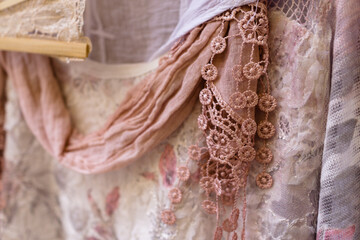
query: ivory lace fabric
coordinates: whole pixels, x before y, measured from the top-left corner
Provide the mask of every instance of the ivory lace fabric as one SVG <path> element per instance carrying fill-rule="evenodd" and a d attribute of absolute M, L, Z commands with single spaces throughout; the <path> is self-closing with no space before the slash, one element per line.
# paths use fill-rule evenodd
<path fill-rule="evenodd" d="M 202 85 L 201 80 L 195 82 L 194 107 L 189 107 L 188 115 L 179 127 L 159 144 L 154 144 L 146 154 L 130 164 L 118 170 L 92 175 L 82 175 L 66 168 L 46 152 L 58 153 L 52 144 L 43 144 L 51 138 L 43 138 L 34 130 L 42 127 L 40 116 L 26 111 L 23 92 L 15 68 L 26 70 L 29 63 L 39 67 L 37 71 L 25 72 L 31 85 L 29 94 L 37 92 L 39 86 L 50 86 L 41 77 L 59 84 L 58 94 L 63 95 L 69 118 L 80 133 L 87 134 L 99 129 L 123 102 L 125 92 L 143 81 L 144 76 L 153 76 L 160 68 L 155 69 L 154 64 L 118 66 L 102 65 L 89 61 L 83 63 L 67 65 L 45 58 L 30 55 L 26 56 L 3 54 L 2 63 L 8 75 L 6 117 L 7 142 L 5 152 L 6 162 L 5 183 L 3 191 L 5 208 L 0 214 L 0 225 L 3 239 L 195 239 L 212 239 L 216 224 L 214 218 L 202 211 L 199 204 L 203 196 L 198 187 L 199 176 L 194 168 L 190 168 L 193 173 L 183 193 L 184 200 L 176 211 L 177 223 L 169 227 L 160 221 L 160 211 L 169 204 L 168 191 L 176 182 L 176 165 L 184 164 L 188 156 L 187 148 L 201 132 L 197 127 L 197 118 L 200 113 L 200 105 L 197 101 L 197 95 Z M 273 188 L 263 190 L 255 187 L 255 181 L 260 165 L 254 163 L 249 172 L 247 191 L 246 239 L 353 239 L 357 239 L 359 226 L 354 209 L 358 207 L 356 144 L 355 132 L 356 122 L 356 80 L 359 74 L 357 33 L 341 34 L 349 26 L 355 26 L 359 19 L 354 8 L 347 8 L 345 2 L 331 3 L 324 0 L 319 2 L 303 1 L 270 1 L 268 15 L 270 27 L 268 44 L 270 63 L 268 70 L 272 91 L 278 102 L 277 109 L 270 119 L 276 126 L 276 136 L 269 142 L 274 154 L 274 162 L 267 168 L 274 180 Z M 220 24 L 209 23 L 195 29 L 171 52 L 175 54 L 185 50 L 186 42 L 189 48 L 204 44 L 199 50 L 200 57 L 194 65 L 186 66 L 182 71 L 200 75 L 201 68 L 210 57 L 209 44 Z M 329 18 L 335 16 L 334 41 L 333 50 L 331 43 L 332 31 Z M 343 104 L 344 89 L 354 104 Z M 51 124 L 46 132 L 50 137 L 56 128 Z M 344 183 L 346 188 L 347 197 L 341 200 Z M 39 101 L 48 104 L 46 93 Z M 348 112 L 353 112 L 353 120 L 347 121 Z M 354 18 L 341 18 L 343 11 Z M 347 142 L 353 147 L 337 147 Z M 80 168 L 86 165 L 76 164 L 72 168 Z M 41 66 L 51 69 L 46 73 Z M 350 209 L 344 201 L 355 207 Z"/>
<path fill-rule="evenodd" d="M 0 36 L 15 37 L 40 37 L 51 38 L 68 41 L 76 39 L 79 39 L 82 34 L 83 20 L 83 13 L 85 9 L 85 0 L 27 0 L 8 8 L 0 11 Z"/>

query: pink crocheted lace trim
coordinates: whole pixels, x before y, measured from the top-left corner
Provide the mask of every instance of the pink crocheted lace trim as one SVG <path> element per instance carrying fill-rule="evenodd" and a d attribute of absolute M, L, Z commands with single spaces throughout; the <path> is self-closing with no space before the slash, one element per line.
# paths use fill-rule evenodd
<path fill-rule="evenodd" d="M 188 165 L 191 159 L 197 162 L 201 173 L 200 185 L 207 199 L 200 204 L 206 213 L 217 215 L 217 225 L 214 235 L 214 240 L 221 240 L 225 231 L 234 240 L 238 239 L 237 231 L 239 224 L 240 211 L 237 206 L 238 200 L 242 197 L 242 229 L 241 239 L 245 239 L 246 197 L 246 188 L 248 174 L 252 161 L 256 160 L 263 165 L 263 169 L 256 179 L 257 186 L 262 189 L 271 188 L 273 180 L 270 174 L 266 172 L 267 165 L 273 160 L 272 150 L 267 146 L 266 140 L 272 138 L 275 133 L 275 127 L 268 119 L 270 113 L 276 109 L 276 99 L 270 95 L 270 86 L 267 71 L 269 60 L 267 39 L 268 35 L 268 22 L 265 4 L 258 3 L 228 11 L 211 21 L 221 21 L 222 26 L 218 35 L 212 40 L 210 45 L 212 56 L 209 62 L 201 69 L 201 76 L 206 81 L 205 88 L 201 90 L 199 97 L 202 107 L 202 112 L 198 119 L 198 126 L 203 132 L 206 144 L 205 146 L 195 145 L 190 146 L 188 150 L 189 159 L 185 165 L 178 168 L 179 185 L 169 191 L 169 198 L 172 206 L 162 212 L 161 217 L 163 222 L 170 225 L 176 223 L 176 218 L 173 205 L 182 202 L 182 193 L 180 189 L 181 182 L 187 181 L 191 175 Z M 228 103 L 224 100 L 215 84 L 219 76 L 219 71 L 213 63 L 214 56 L 224 53 L 229 38 L 242 38 L 242 45 L 239 54 L 239 62 L 233 66 L 231 75 L 236 83 L 236 89 L 231 95 Z M 236 20 L 238 33 L 222 37 L 225 23 Z M 264 113 L 264 119 L 257 123 L 251 114 L 256 106 Z M 242 57 L 245 47 L 251 47 L 250 61 L 244 62 Z M 250 90 L 251 81 L 259 81 L 258 92 Z M 232 209 L 229 216 L 221 216 L 225 207 Z M 255 149 L 255 141 L 262 141 L 262 147 Z M 236 16 L 243 16 L 240 20 Z M 239 111 L 245 113 L 240 116 Z M 246 89 L 244 92 L 239 89 Z"/>

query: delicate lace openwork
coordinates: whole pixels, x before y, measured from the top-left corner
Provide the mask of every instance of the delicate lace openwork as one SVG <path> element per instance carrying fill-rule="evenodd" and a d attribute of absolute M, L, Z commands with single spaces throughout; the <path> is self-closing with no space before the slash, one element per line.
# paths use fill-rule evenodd
<path fill-rule="evenodd" d="M 23 37 L 42 37 L 67 41 L 81 38 L 82 33 L 83 21 L 83 15 L 85 8 L 85 0 L 28 0 L 0 12 L 0 36 Z"/>
<path fill-rule="evenodd" d="M 267 73 L 268 59 L 268 20 L 266 14 L 266 6 L 260 2 L 246 7 L 237 8 L 218 17 L 214 21 L 221 21 L 221 29 L 219 33 L 210 43 L 212 55 L 209 63 L 202 67 L 201 76 L 206 81 L 204 89 L 200 91 L 199 99 L 202 106 L 202 112 L 198 119 L 198 127 L 204 132 L 206 147 L 201 147 L 200 144 L 190 146 L 188 150 L 189 159 L 194 160 L 199 166 L 201 175 L 200 186 L 204 191 L 206 199 L 201 204 L 204 211 L 209 214 L 217 214 L 217 227 L 214 234 L 214 240 L 221 240 L 225 231 L 234 239 L 239 239 L 236 231 L 239 225 L 238 220 L 240 213 L 237 203 L 238 198 L 242 197 L 243 206 L 242 211 L 242 240 L 245 236 L 246 196 L 245 190 L 250 166 L 255 159 L 263 165 L 263 171 L 256 177 L 256 185 L 262 189 L 271 188 L 273 180 L 270 174 L 266 172 L 266 166 L 274 159 L 271 149 L 267 147 L 266 140 L 274 136 L 276 127 L 268 120 L 268 116 L 276 107 L 276 99 L 270 95 L 270 86 Z M 228 102 L 225 101 L 215 84 L 220 72 L 213 62 L 215 56 L 224 52 L 229 38 L 242 38 L 241 52 L 239 54 L 239 62 L 233 66 L 231 75 L 237 86 L 235 90 L 230 96 Z M 224 37 L 221 36 L 225 24 L 232 21 L 237 21 L 238 33 Z M 190 174 L 187 161 L 185 165 L 178 168 L 178 177 L 180 181 L 187 181 Z M 178 187 L 169 191 L 169 199 L 172 204 L 180 202 L 182 196 Z M 252 113 L 256 105 L 263 112 L 265 117 L 258 123 L 254 120 Z M 260 81 L 259 93 L 254 92 L 250 87 L 252 81 Z M 251 48 L 250 58 L 246 63 L 243 59 L 244 48 Z M 230 217 L 220 216 L 224 213 L 222 205 L 228 206 L 232 209 Z M 255 149 L 255 134 L 264 143 L 260 149 Z M 174 224 L 167 218 L 163 218 L 163 223 Z M 171 215 L 165 210 L 162 215 Z M 202 157 L 205 150 L 207 157 Z M 243 16 L 240 20 L 235 16 Z M 255 57 L 260 53 L 260 58 Z"/>

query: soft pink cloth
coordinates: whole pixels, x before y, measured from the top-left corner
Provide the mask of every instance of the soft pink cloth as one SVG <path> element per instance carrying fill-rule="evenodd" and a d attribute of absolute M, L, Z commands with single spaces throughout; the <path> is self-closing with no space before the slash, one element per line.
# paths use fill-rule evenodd
<path fill-rule="evenodd" d="M 179 42 L 162 62 L 155 73 L 148 76 L 130 91 L 119 108 L 102 129 L 90 135 L 82 136 L 73 128 L 70 115 L 65 105 L 58 82 L 54 75 L 50 59 L 44 56 L 16 53 L 0 53 L 0 61 L 15 86 L 23 114 L 31 130 L 43 146 L 64 165 L 82 173 L 98 173 L 124 166 L 137 159 L 172 133 L 185 119 L 191 111 L 197 99 L 202 84 L 201 75 L 201 68 L 210 61 L 211 53 L 209 44 L 219 31 L 221 23 L 213 21 L 202 25 L 192 30 L 183 41 Z M 229 40 L 228 54 L 223 56 L 216 60 L 220 73 L 230 71 L 235 61 L 239 61 L 237 54 L 239 46 L 239 38 Z M 225 95 L 234 90 L 228 74 L 220 74 L 216 84 Z M 236 27 L 235 23 L 230 26 L 226 23 L 224 27 L 231 29 Z M 2 77 L 1 82 L 6 81 Z M 256 90 L 256 84 L 252 87 Z"/>
<path fill-rule="evenodd" d="M 16 89 L 23 114 L 31 130 L 47 151 L 57 158 L 66 166 L 84 173 L 93 173 L 102 172 L 123 166 L 138 158 L 173 132 L 189 114 L 197 98 L 201 85 L 200 69 L 208 62 L 211 55 L 209 44 L 213 36 L 219 28 L 220 22 L 212 22 L 194 29 L 180 46 L 172 52 L 172 56 L 164 61 L 158 68 L 156 72 L 147 77 L 133 89 L 128 94 L 119 108 L 104 127 L 98 131 L 87 136 L 81 136 L 73 129 L 70 116 L 63 99 L 57 80 L 54 75 L 49 57 L 17 53 L 1 53 L 0 60 Z M 2 77 L 1 82 L 6 81 Z"/>

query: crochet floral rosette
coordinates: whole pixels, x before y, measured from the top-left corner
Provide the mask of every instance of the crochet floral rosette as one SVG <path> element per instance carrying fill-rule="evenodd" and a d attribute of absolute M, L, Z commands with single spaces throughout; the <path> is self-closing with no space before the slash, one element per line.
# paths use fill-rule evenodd
<path fill-rule="evenodd" d="M 238 239 L 237 231 L 239 223 L 239 216 L 242 215 L 242 231 L 241 238 L 245 239 L 246 197 L 247 178 L 252 161 L 257 160 L 263 167 L 263 171 L 256 176 L 256 185 L 262 189 L 271 188 L 273 180 L 270 174 L 266 172 L 267 165 L 274 159 L 271 149 L 267 145 L 266 140 L 272 138 L 275 133 L 275 127 L 268 119 L 269 115 L 276 107 L 276 99 L 270 95 L 270 86 L 267 72 L 268 62 L 268 22 L 265 4 L 257 3 L 226 12 L 211 21 L 221 21 L 221 28 L 219 33 L 210 43 L 212 55 L 209 63 L 202 67 L 201 75 L 205 81 L 205 88 L 200 91 L 199 98 L 202 108 L 202 112 L 198 119 L 198 127 L 203 133 L 206 141 L 205 148 L 199 145 L 193 145 L 188 148 L 189 159 L 194 160 L 200 168 L 201 178 L 199 183 L 204 192 L 206 199 L 202 201 L 201 206 L 206 213 L 216 215 L 217 225 L 214 236 L 214 240 L 221 240 L 224 232 L 232 236 L 232 240 Z M 224 52 L 227 46 L 228 38 L 242 38 L 239 56 L 239 62 L 233 66 L 231 75 L 236 86 L 235 91 L 230 95 L 228 103 L 223 99 L 215 83 L 219 76 L 219 72 L 213 61 L 215 56 Z M 188 180 L 191 174 L 188 165 L 190 161 L 188 160 L 184 166 L 178 167 L 177 174 L 180 183 L 168 192 L 168 196 L 171 203 L 170 208 L 162 211 L 161 218 L 163 222 L 170 225 L 175 223 L 176 219 L 173 205 L 180 203 L 182 199 L 182 192 L 179 184 Z M 238 33 L 221 37 L 226 22 L 236 21 Z M 256 106 L 264 113 L 264 117 L 260 122 L 256 122 L 251 114 Z M 246 63 L 242 58 L 245 48 L 251 48 L 250 56 Z M 252 81 L 259 81 L 258 93 L 250 89 Z M 243 204 L 241 212 L 237 205 L 240 196 Z M 261 141 L 260 148 L 255 149 L 255 141 Z M 226 216 L 225 206 L 230 209 L 230 213 Z M 239 20 L 236 16 L 242 16 Z"/>

